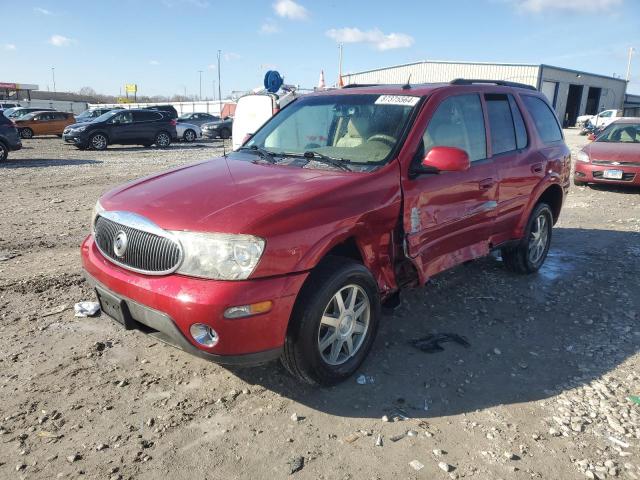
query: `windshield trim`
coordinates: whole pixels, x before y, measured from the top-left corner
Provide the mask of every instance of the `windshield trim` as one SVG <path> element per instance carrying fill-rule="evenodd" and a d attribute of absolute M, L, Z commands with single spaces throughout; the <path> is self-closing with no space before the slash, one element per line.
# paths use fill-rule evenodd
<path fill-rule="evenodd" d="M 398 138 L 398 140 L 387 156 L 382 160 L 375 162 L 359 162 L 346 159 L 342 160 L 352 165 L 356 165 L 364 167 L 371 167 L 371 171 L 377 168 L 391 163 L 398 156 L 415 121 L 425 102 L 431 95 L 430 93 L 425 95 L 411 95 L 420 99 L 412 108 L 406 120 L 402 131 Z M 279 115 L 292 105 L 296 104 L 305 98 L 330 98 L 335 95 L 306 95 L 297 98 L 290 102 L 279 110 L 276 114 L 271 117 L 259 128 L 255 131 L 253 135 L 244 142 L 240 147 L 247 147 L 247 144 L 251 141 L 270 123 Z M 360 95 L 385 95 L 381 93 L 371 92 L 363 92 L 356 94 L 340 94 L 345 96 Z M 303 157 L 304 151 L 299 155 Z M 350 173 L 358 173 L 354 171 Z"/>

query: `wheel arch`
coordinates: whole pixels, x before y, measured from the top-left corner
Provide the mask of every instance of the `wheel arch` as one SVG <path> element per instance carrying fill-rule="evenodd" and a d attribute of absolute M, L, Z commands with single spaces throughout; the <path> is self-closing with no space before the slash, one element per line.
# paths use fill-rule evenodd
<path fill-rule="evenodd" d="M 535 190 L 531 194 L 529 202 L 523 211 L 519 222 L 514 232 L 514 238 L 519 238 L 524 235 L 524 231 L 531 213 L 538 203 L 543 202 L 548 203 L 552 211 L 554 225 L 558 220 L 564 200 L 564 192 L 562 187 L 559 182 L 554 176 L 546 181 L 541 182 Z"/>

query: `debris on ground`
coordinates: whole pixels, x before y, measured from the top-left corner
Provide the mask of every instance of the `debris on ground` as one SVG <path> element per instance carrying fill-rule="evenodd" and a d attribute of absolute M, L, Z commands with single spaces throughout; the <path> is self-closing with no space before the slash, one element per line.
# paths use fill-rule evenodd
<path fill-rule="evenodd" d="M 369 376 L 365 375 L 362 374 L 357 377 L 356 380 L 358 384 L 363 385 L 370 384 L 374 384 L 375 380 L 373 376 Z"/>
<path fill-rule="evenodd" d="M 290 474 L 293 474 L 303 469 L 304 465 L 304 457 L 302 456 L 297 456 L 289 460 L 288 464 L 290 467 Z"/>
<path fill-rule="evenodd" d="M 85 301 L 74 304 L 75 317 L 89 317 L 94 316 L 100 311 L 100 306 L 98 302 Z"/>
<path fill-rule="evenodd" d="M 454 468 L 453 466 L 445 462 L 439 462 L 438 465 L 438 467 L 442 470 L 446 472 L 451 472 Z"/>
<path fill-rule="evenodd" d="M 417 460 L 412 460 L 409 464 L 414 470 L 418 471 L 424 468 L 424 464 L 423 464 Z"/>
<path fill-rule="evenodd" d="M 360 438 L 358 434 L 354 433 L 351 434 L 344 438 L 344 441 L 347 443 L 352 443 L 356 441 Z"/>
<path fill-rule="evenodd" d="M 376 439 L 375 446 L 382 447 L 383 445 L 383 439 L 381 434 L 378 434 L 377 438 Z"/>
<path fill-rule="evenodd" d="M 59 314 L 66 310 L 68 307 L 68 305 L 64 304 L 56 307 L 42 314 L 41 317 L 48 317 L 54 315 Z"/>
<path fill-rule="evenodd" d="M 410 340 L 410 344 L 416 348 L 426 353 L 432 353 L 444 351 L 444 348 L 439 344 L 447 342 L 454 342 L 466 348 L 471 346 L 467 339 L 461 335 L 450 333 L 438 333 L 434 334 L 430 334 L 418 339 Z"/>

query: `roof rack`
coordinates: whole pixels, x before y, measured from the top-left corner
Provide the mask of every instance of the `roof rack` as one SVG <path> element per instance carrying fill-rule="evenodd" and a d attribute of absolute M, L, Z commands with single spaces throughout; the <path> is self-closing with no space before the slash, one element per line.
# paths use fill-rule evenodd
<path fill-rule="evenodd" d="M 379 86 L 380 84 L 373 83 L 369 84 L 361 84 L 353 83 L 355 84 L 350 84 L 346 85 L 343 87 L 341 88 L 351 88 L 368 87 Z"/>
<path fill-rule="evenodd" d="M 462 85 L 485 84 L 489 84 L 512 87 L 517 88 L 521 88 L 531 90 L 538 90 L 531 85 L 521 83 L 502 80 L 475 79 L 467 79 L 459 78 L 448 82 L 452 85 Z"/>

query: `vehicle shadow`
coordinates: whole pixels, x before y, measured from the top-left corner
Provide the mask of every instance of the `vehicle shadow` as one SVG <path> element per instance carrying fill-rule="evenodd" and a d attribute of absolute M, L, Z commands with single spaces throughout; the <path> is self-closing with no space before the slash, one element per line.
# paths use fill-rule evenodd
<path fill-rule="evenodd" d="M 604 230 L 556 228 L 550 254 L 543 268 L 535 275 L 518 275 L 506 271 L 497 254 L 459 267 L 434 278 L 426 287 L 410 290 L 403 294 L 401 307 L 391 316 L 384 317 L 371 353 L 356 375 L 339 385 L 328 388 L 316 388 L 300 384 L 276 364 L 233 370 L 234 374 L 252 384 L 260 385 L 313 409 L 340 416 L 378 418 L 398 410 L 408 417 L 419 418 L 454 415 L 492 406 L 540 400 L 601 377 L 640 349 L 639 325 L 640 317 L 640 284 L 636 281 L 640 267 L 640 233 Z M 444 343 L 442 352 L 424 353 L 408 343 L 429 333 L 455 333 L 463 336 L 472 344 L 467 349 L 455 343 Z M 355 380 L 360 373 L 373 377 L 375 383 L 361 385 Z"/>
<path fill-rule="evenodd" d="M 630 185 L 610 184 L 612 185 L 604 184 L 588 184 L 588 187 L 596 191 L 605 191 L 614 193 L 629 194 L 640 194 L 640 186 L 636 185 Z"/>
<path fill-rule="evenodd" d="M 85 159 L 72 160 L 70 159 L 13 159 L 10 158 L 4 162 L 0 163 L 0 169 L 7 168 L 41 168 L 50 167 L 71 166 L 75 166 L 91 164 L 102 164 L 102 161 Z"/>

